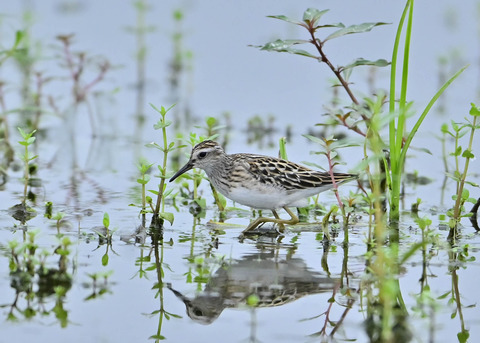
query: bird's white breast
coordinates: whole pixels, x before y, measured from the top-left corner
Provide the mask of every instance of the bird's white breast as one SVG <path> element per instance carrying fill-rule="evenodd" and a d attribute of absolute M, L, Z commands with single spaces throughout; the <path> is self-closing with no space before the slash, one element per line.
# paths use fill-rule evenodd
<path fill-rule="evenodd" d="M 321 192 L 326 189 L 321 187 L 317 188 L 303 189 L 296 190 L 295 192 L 288 192 L 282 189 L 272 189 L 271 187 L 267 187 L 252 189 L 244 187 L 240 187 L 236 188 L 231 188 L 229 192 L 224 194 L 228 198 L 238 203 L 257 209 L 278 209 L 285 206 L 290 207 L 303 207 L 308 205 L 308 201 L 307 198 Z"/>

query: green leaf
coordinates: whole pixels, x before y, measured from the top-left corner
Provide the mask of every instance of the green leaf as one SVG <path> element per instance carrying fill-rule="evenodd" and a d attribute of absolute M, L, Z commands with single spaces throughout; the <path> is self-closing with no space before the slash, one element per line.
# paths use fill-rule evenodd
<path fill-rule="evenodd" d="M 299 49 L 295 49 L 289 48 L 290 49 L 286 49 L 285 52 L 298 55 L 312 58 L 317 59 L 318 59 L 318 57 L 314 55 L 313 55 L 308 52 L 304 50 Z"/>
<path fill-rule="evenodd" d="M 153 126 L 155 130 L 156 130 L 160 129 L 165 128 L 171 125 L 173 123 L 169 120 L 165 120 L 165 121 L 160 120 Z"/>
<path fill-rule="evenodd" d="M 164 106 L 161 106 L 161 109 L 159 109 L 154 105 L 151 103 L 150 102 L 150 106 L 156 111 L 162 115 L 163 118 L 176 104 L 175 103 L 171 105 L 168 109 L 165 109 Z"/>
<path fill-rule="evenodd" d="M 467 65 L 458 71 L 446 82 L 444 84 L 435 94 L 429 102 L 425 108 L 420 116 L 415 123 L 406 140 L 403 148 L 401 151 L 400 161 L 405 161 L 407 152 L 411 142 L 423 121 L 430 110 L 437 100 L 441 95 L 448 87 L 467 67 Z"/>
<path fill-rule="evenodd" d="M 164 149 L 161 146 L 154 142 L 149 143 L 145 144 L 145 148 L 146 147 L 152 148 L 151 147 L 161 150 Z"/>
<path fill-rule="evenodd" d="M 471 204 L 475 204 L 477 203 L 477 199 L 473 198 L 468 197 L 470 198 L 466 199 L 466 202 L 473 203 Z"/>
<path fill-rule="evenodd" d="M 277 19 L 281 20 L 298 25 L 304 26 L 302 25 L 305 25 L 301 22 L 290 18 L 284 15 L 270 15 L 266 17 L 270 18 Z"/>
<path fill-rule="evenodd" d="M 265 45 L 261 46 L 261 50 L 274 51 L 284 51 L 294 45 L 309 43 L 308 42 L 307 40 L 298 40 L 294 39 L 284 40 L 278 39 L 274 41 L 266 43 Z"/>
<path fill-rule="evenodd" d="M 462 147 L 460 146 L 458 146 L 453 154 L 453 156 L 460 156 L 462 152 Z"/>
<path fill-rule="evenodd" d="M 260 298 L 256 294 L 252 294 L 248 296 L 246 302 L 248 306 L 252 307 L 256 307 L 259 303 L 260 302 Z"/>
<path fill-rule="evenodd" d="M 464 330 L 458 333 L 457 334 L 457 338 L 460 343 L 466 343 L 470 337 L 469 332 L 468 330 Z"/>
<path fill-rule="evenodd" d="M 109 261 L 109 258 L 108 253 L 105 253 L 102 257 L 102 264 L 103 266 L 107 266 Z"/>
<path fill-rule="evenodd" d="M 143 174 L 147 173 L 150 168 L 152 167 L 154 163 L 149 164 L 145 161 L 137 165 L 137 169 L 139 170 L 141 174 Z"/>
<path fill-rule="evenodd" d="M 321 11 L 317 9 L 313 8 L 309 8 L 304 12 L 303 17 L 303 21 L 308 24 L 310 24 L 313 26 L 315 26 L 317 22 L 323 15 L 329 11 L 329 9 L 328 9 Z"/>
<path fill-rule="evenodd" d="M 226 207 L 227 201 L 225 197 L 221 194 L 219 192 L 218 197 L 220 201 L 221 206 L 224 208 Z"/>
<path fill-rule="evenodd" d="M 449 296 L 451 292 L 449 291 L 437 297 L 438 300 L 444 299 L 448 297 Z"/>
<path fill-rule="evenodd" d="M 449 124 L 443 123 L 441 127 L 441 132 L 447 134 L 451 134 L 448 129 L 448 125 Z"/>
<path fill-rule="evenodd" d="M 474 187 L 480 187 L 480 185 L 474 182 L 470 181 L 466 181 L 464 182 Z"/>
<path fill-rule="evenodd" d="M 326 24 L 317 26 L 316 29 L 319 28 L 330 28 L 332 27 L 343 28 L 346 26 L 342 23 L 335 23 L 331 24 Z"/>
<path fill-rule="evenodd" d="M 25 36 L 25 31 L 22 31 L 18 30 L 17 32 L 16 30 L 16 35 L 14 45 L 12 48 L 12 49 L 16 49 L 17 45 L 18 46 Z"/>
<path fill-rule="evenodd" d="M 149 337 L 149 339 L 160 340 L 165 340 L 166 338 L 166 337 L 160 334 L 156 335 L 153 335 Z"/>
<path fill-rule="evenodd" d="M 169 212 L 161 212 L 159 215 L 161 218 L 166 220 L 172 225 L 173 225 L 174 219 L 174 214 Z"/>
<path fill-rule="evenodd" d="M 465 200 L 469 198 L 469 193 L 468 189 L 464 188 L 462 191 L 462 195 L 461 196 L 462 200 Z"/>
<path fill-rule="evenodd" d="M 205 121 L 208 127 L 212 127 L 216 125 L 217 123 L 217 119 L 214 117 L 207 117 Z"/>
<path fill-rule="evenodd" d="M 206 207 L 206 200 L 203 198 L 198 198 L 193 200 L 195 201 L 193 202 L 197 203 L 198 207 L 199 206 L 201 207 L 199 208 L 206 209 L 207 205 Z"/>
<path fill-rule="evenodd" d="M 462 157 L 467 158 L 473 158 L 475 157 L 473 153 L 472 154 L 471 150 L 467 149 L 462 153 Z"/>
<path fill-rule="evenodd" d="M 480 109 L 473 103 L 471 103 L 471 108 L 469 114 L 473 116 L 480 116 Z"/>
<path fill-rule="evenodd" d="M 103 218 L 103 223 L 104 227 L 108 228 L 110 223 L 109 220 L 109 214 L 105 212 Z"/>
<path fill-rule="evenodd" d="M 267 43 L 263 46 L 259 46 L 261 50 L 270 51 L 281 52 L 285 52 L 304 56 L 312 58 L 318 59 L 318 57 L 304 50 L 291 48 L 295 45 L 307 43 L 309 42 L 305 40 L 283 40 L 279 39 L 272 42 Z"/>
<path fill-rule="evenodd" d="M 325 168 L 320 165 L 316 163 L 306 161 L 302 161 L 302 163 L 308 166 L 312 167 L 317 168 L 325 172 L 326 170 Z"/>
<path fill-rule="evenodd" d="M 355 67 L 357 66 L 368 65 L 380 67 L 384 67 L 389 65 L 391 63 L 384 59 L 379 59 L 375 61 L 372 61 L 361 58 L 358 58 L 351 63 L 347 65 L 342 68 L 343 70 Z"/>
<path fill-rule="evenodd" d="M 382 25 L 386 25 L 390 23 L 380 22 L 373 22 L 371 23 L 365 23 L 357 25 L 352 25 L 341 29 L 334 32 L 328 36 L 324 39 L 324 42 L 328 40 L 340 37 L 345 35 L 357 33 L 361 33 L 371 31 L 374 27 Z"/>
<path fill-rule="evenodd" d="M 325 141 L 322 139 L 311 135 L 305 134 L 303 135 L 302 136 L 312 141 L 313 142 L 317 143 L 325 147 Z"/>

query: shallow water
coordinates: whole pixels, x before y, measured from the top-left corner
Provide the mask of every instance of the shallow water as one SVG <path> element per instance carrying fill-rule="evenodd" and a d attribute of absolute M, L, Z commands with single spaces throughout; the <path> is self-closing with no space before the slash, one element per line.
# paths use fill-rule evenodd
<path fill-rule="evenodd" d="M 130 3 L 48 2 L 35 8 L 32 35 L 46 45 L 54 43 L 53 35 L 75 32 L 77 46 L 93 54 L 105 55 L 121 68 L 115 71 L 98 87 L 109 94 L 90 98 L 95 111 L 96 131 L 92 137 L 86 106 L 65 110 L 68 122 L 48 114 L 43 117 L 34 150 L 38 157 L 40 186 L 30 188 L 36 195 L 37 216 L 24 227 L 7 212 L 10 207 L 20 202 L 23 193 L 22 168 L 18 161 L 8 171 L 9 179 L 0 193 L 0 305 L 2 341 L 51 341 L 132 342 L 164 337 L 172 342 L 298 342 L 323 341 L 318 335 L 324 327 L 327 335 L 331 334 L 335 323 L 341 322 L 331 339 L 370 342 L 365 324 L 370 309 L 366 296 L 368 278 L 365 241 L 368 231 L 368 216 L 363 213 L 351 227 L 348 248 L 340 229 L 329 247 L 321 239 L 321 216 L 308 218 L 308 223 L 289 228 L 283 236 L 266 236 L 239 239 L 239 234 L 252 218 L 250 209 L 231 210 L 226 224 L 221 224 L 205 181 L 199 191 L 207 201 L 207 212 L 195 220 L 187 206 L 166 204 L 175 215 L 174 225 L 165 223 L 164 244 L 159 246 L 147 233 L 136 230 L 142 223 L 138 208 L 127 205 L 139 202 L 138 172 L 135 166 L 140 155 L 158 163 L 161 153 L 143 146 L 150 141 L 161 142 L 160 133 L 152 129 L 158 115 L 145 104 L 146 124 L 135 129 L 135 109 L 134 38 L 123 29 L 135 21 Z M 284 135 L 285 127 L 293 124 L 293 136 L 287 147 L 289 158 L 296 162 L 307 161 L 323 162 L 309 152 L 317 148 L 300 136 L 321 119 L 322 105 L 330 96 L 327 71 L 299 57 L 260 52 L 245 45 L 263 43 L 277 37 L 300 33 L 264 17 L 272 13 L 300 16 L 304 9 L 318 3 L 306 1 L 295 5 L 285 2 L 262 2 L 253 13 L 248 5 L 187 2 L 181 4 L 185 11 L 185 47 L 194 51 L 193 71 L 184 73 L 179 108 L 192 107 L 194 117 L 220 116 L 223 111 L 231 111 L 229 153 L 248 152 L 276 155 L 278 138 Z M 431 228 L 438 238 L 429 243 L 423 257 L 420 249 L 401 266 L 399 281 L 408 315 L 407 323 L 415 342 L 450 342 L 458 340 L 457 334 L 468 330 L 472 343 L 479 335 L 476 277 L 480 264 L 476 261 L 480 240 L 466 219 L 455 255 L 446 244 L 447 231 L 442 230 L 438 216 L 452 205 L 453 181 L 442 189 L 443 169 L 438 141 L 434 137 L 442 121 L 462 119 L 475 97 L 474 75 L 476 64 L 447 92 L 445 113 L 437 113 L 413 143 L 418 147 L 428 147 L 435 155 L 414 151 L 406 167 L 434 180 L 428 185 L 407 184 L 401 226 L 401 254 L 422 238 L 409 207 L 420 196 L 420 215 L 433 218 Z M 415 68 L 412 74 L 412 96 L 419 108 L 438 86 L 436 58 L 458 49 L 460 57 L 451 61 L 452 65 L 476 60 L 461 31 L 473 21 L 473 9 L 417 3 L 418 33 L 414 42 Z M 22 289 L 28 282 L 10 274 L 11 254 L 8 245 L 13 239 L 22 242 L 37 230 L 36 267 L 46 249 L 45 268 L 51 271 L 60 270 L 55 221 L 43 217 L 45 201 L 53 202 L 53 212 L 65 212 L 60 231 L 71 240 L 65 268 L 59 275 L 72 277 L 65 294 L 55 295 L 54 283 L 40 288 L 38 272 L 30 290 Z M 145 103 L 170 104 L 166 66 L 171 53 L 169 34 L 175 30 L 170 16 L 177 3 L 166 2 L 163 8 L 156 4 L 146 18 L 159 29 L 149 37 L 148 79 Z M 397 22 L 401 7 L 394 9 L 392 4 L 346 2 L 330 11 L 330 21 L 359 22 L 379 20 Z M 331 58 L 344 62 L 346 45 L 360 49 L 357 55 L 372 53 L 371 58 L 388 58 L 395 24 L 332 46 Z M 246 121 L 257 113 L 266 118 L 272 112 L 276 130 L 261 143 L 247 144 Z M 19 23 L 20 5 L 10 3 L 0 10 L 14 15 L 2 29 L 8 33 Z M 109 213 L 111 229 L 116 230 L 110 246 L 99 237 L 104 212 Z M 353 169 L 362 157 L 356 147 L 341 153 L 348 164 L 342 170 Z M 68 93 L 60 82 L 49 85 L 48 92 L 65 97 L 59 102 L 68 108 Z M 64 75 L 55 60 L 46 59 L 45 69 Z M 1 71 L 6 80 L 18 80 L 14 66 Z M 322 193 L 320 203 L 327 206 L 336 201 L 332 193 Z M 461 314 L 452 300 L 456 285 L 461 296 Z M 64 4 L 82 4 L 76 12 L 61 12 Z M 359 71 L 356 81 L 363 92 L 366 72 Z M 106 10 L 110 11 L 107 25 L 97 26 Z M 431 37 L 452 37 L 440 46 Z M 340 191 L 347 195 L 356 185 L 345 185 Z M 151 178 L 148 189 L 155 188 L 157 179 Z M 204 132 L 192 125 L 186 131 Z M 14 108 L 16 99 L 13 95 L 8 105 Z M 470 170 L 478 170 L 478 161 L 473 162 Z M 377 82 L 383 82 L 384 72 L 380 71 Z M 423 287 L 423 303 L 418 300 Z M 326 311 L 331 322 L 326 324 Z M 367 10 L 375 4 L 376 11 Z"/>

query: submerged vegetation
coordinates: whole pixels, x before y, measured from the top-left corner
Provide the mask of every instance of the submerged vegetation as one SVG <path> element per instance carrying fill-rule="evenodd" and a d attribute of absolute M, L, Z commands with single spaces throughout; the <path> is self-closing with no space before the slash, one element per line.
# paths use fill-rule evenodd
<path fill-rule="evenodd" d="M 307 8 L 300 20 L 277 14 L 268 17 L 300 27 L 305 37 L 298 39 L 278 39 L 260 46 L 260 50 L 292 54 L 318 61 L 334 75 L 333 99 L 319 125 L 294 137 L 292 127 L 278 128 L 272 115 L 258 115 L 245 119 L 246 133 L 233 127 L 230 112 L 197 121 L 189 102 L 194 55 L 185 47 L 184 14 L 179 8 L 173 12 L 172 52 L 167 83 L 170 105 L 144 109 L 147 85 L 147 34 L 155 31 L 146 18 L 151 4 L 144 0 L 132 2 L 138 19 L 131 31 L 136 36 L 136 85 L 135 127 L 133 139 L 116 136 L 116 118 L 104 115 L 105 99 L 114 99 L 120 88 L 107 78 L 116 70 L 107 58 L 75 50 L 75 35 L 57 35 L 51 59 L 59 65 L 63 75 L 50 75 L 43 55 L 33 47 L 29 24 L 0 49 L 0 69 L 13 62 L 22 76 L 21 104 L 11 108 L 7 81 L 0 81 L 0 152 L 1 191 L 13 193 L 2 201 L 13 223 L 4 224 L 4 231 L 14 236 L 0 244 L 1 254 L 7 262 L 9 286 L 15 294 L 10 304 L 0 304 L 10 322 L 52 316 L 63 329 L 75 322 L 67 305 L 73 301 L 78 283 L 84 300 L 99 301 L 114 295 L 119 286 L 130 282 L 150 288 L 158 302 L 147 318 L 159 318 L 149 339 L 156 341 L 169 339 L 165 329 L 168 320 L 191 320 L 204 324 L 213 324 L 227 308 L 243 308 L 251 314 L 251 342 L 256 341 L 257 314 L 262 307 L 278 307 L 308 296 L 323 302 L 313 317 L 294 317 L 301 323 L 315 323 L 316 331 L 308 334 L 323 341 L 356 340 L 360 335 L 370 342 L 412 342 L 420 329 L 414 320 L 429 326 L 429 341 L 435 342 L 436 318 L 432 315 L 445 308 L 452 309 L 451 319 L 459 319 L 458 342 L 469 342 L 471 321 L 465 313 L 475 306 L 471 298 L 467 305 L 461 296 L 460 270 L 470 268 L 478 248 L 467 241 L 472 235 L 466 219 L 478 230 L 478 183 L 472 175 L 480 110 L 475 101 L 463 122 L 455 119 L 441 127 L 445 174 L 456 184 L 450 205 L 425 211 L 421 195 L 408 179 L 411 165 L 406 165 L 413 147 L 422 154 L 430 153 L 428 147 L 414 146 L 420 127 L 431 119 L 433 106 L 467 67 L 444 79 L 440 87 L 420 112 L 407 95 L 409 82 L 411 41 L 414 36 L 414 0 L 406 0 L 393 40 L 391 59 L 370 60 L 359 57 L 342 67 L 326 55 L 333 40 L 341 42 L 342 37 L 370 32 L 390 24 L 381 21 L 349 25 L 323 22 L 329 10 Z M 246 142 L 271 147 L 278 141 L 278 156 L 287 159 L 296 156 L 291 143 L 300 139 L 312 146 L 314 158 L 303 163 L 330 173 L 334 190 L 329 203 L 314 196 L 306 207 L 296 209 L 301 222 L 280 233 L 272 229 L 237 239 L 248 221 L 271 214 L 237 207 L 216 190 L 202 171 L 193 169 L 173 183 L 167 183 L 194 146 L 205 140 L 215 140 L 229 151 L 236 135 L 244 134 Z M 350 79 L 361 68 L 391 68 L 385 87 L 372 87 L 368 95 Z M 360 175 L 358 184 L 346 191 L 336 185 L 333 172 L 346 167 L 341 155 L 348 150 L 360 156 L 357 167 L 347 166 Z M 121 160 L 114 166 L 109 157 L 125 158 L 124 144 L 137 146 L 133 162 Z M 417 284 L 405 284 L 401 281 L 409 270 L 422 272 Z M 92 142 L 85 164 L 80 162 L 86 149 L 84 132 Z M 119 181 L 126 175 L 132 182 L 127 196 Z M 364 331 L 342 325 L 350 319 L 363 324 Z M 134 266 L 133 277 L 115 279 L 116 275 Z M 176 313 L 179 301 L 185 306 L 187 318 Z M 52 193 L 51 188 L 66 191 L 64 200 Z M 126 260 L 131 248 L 139 254 L 136 260 Z M 311 270 L 309 256 L 320 266 L 321 270 Z M 415 193 L 411 210 L 403 202 Z M 53 140 L 59 147 L 53 154 L 48 147 Z M 435 272 L 446 268 L 437 285 Z M 49 128 L 59 118 L 61 130 Z M 442 283 L 447 277 L 450 282 L 448 291 Z M 61 92 L 49 87 L 56 83 Z M 36 216 L 45 207 L 45 216 Z M 312 74 L 319 69 L 312 63 Z M 154 141 L 146 143 L 152 133 Z"/>

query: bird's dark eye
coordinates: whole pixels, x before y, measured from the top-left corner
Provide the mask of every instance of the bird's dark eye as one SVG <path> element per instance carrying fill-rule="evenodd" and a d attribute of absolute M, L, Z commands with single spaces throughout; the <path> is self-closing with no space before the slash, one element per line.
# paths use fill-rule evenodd
<path fill-rule="evenodd" d="M 197 316 L 203 316 L 203 311 L 202 311 L 199 309 L 195 307 L 193 310 L 194 315 Z"/>
<path fill-rule="evenodd" d="M 202 159 L 203 158 L 207 155 L 207 152 L 203 152 L 205 151 L 201 152 L 198 154 L 198 158 Z"/>

